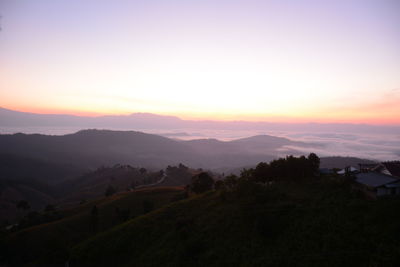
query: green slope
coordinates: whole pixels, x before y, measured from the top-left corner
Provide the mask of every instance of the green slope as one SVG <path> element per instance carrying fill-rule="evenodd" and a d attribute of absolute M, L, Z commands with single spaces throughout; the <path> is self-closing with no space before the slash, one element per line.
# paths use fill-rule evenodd
<path fill-rule="evenodd" d="M 396 266 L 400 259 L 400 199 L 365 200 L 359 193 L 352 192 L 348 184 L 336 181 L 320 181 L 306 184 L 276 184 L 267 188 L 260 188 L 246 192 L 227 193 L 209 192 L 203 195 L 169 205 L 146 215 L 134 219 L 85 241 L 74 248 L 70 262 L 72 266 L 341 266 Z"/>
<path fill-rule="evenodd" d="M 127 192 L 92 201 L 71 209 L 59 211 L 63 216 L 63 219 L 46 224 L 36 226 L 13 233 L 3 238 L 1 246 L 2 258 L 16 266 L 20 266 L 30 262 L 34 265 L 41 265 L 45 263 L 63 263 L 69 256 L 69 252 L 71 247 L 91 236 L 111 228 L 127 219 L 136 217 L 148 212 L 149 209 L 156 209 L 172 201 L 183 192 L 183 189 L 178 187 L 159 188 L 143 189 L 132 192 Z M 97 221 L 97 229 L 94 229 L 91 214 L 92 209 L 96 205 L 98 210 Z"/>

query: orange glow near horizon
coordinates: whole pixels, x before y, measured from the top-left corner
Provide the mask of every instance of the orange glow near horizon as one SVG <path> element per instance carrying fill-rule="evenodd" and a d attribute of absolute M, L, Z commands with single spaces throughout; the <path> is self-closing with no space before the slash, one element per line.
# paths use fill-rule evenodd
<path fill-rule="evenodd" d="M 291 115 L 282 116 L 249 114 L 245 115 L 224 114 L 218 113 L 214 114 L 208 113 L 164 113 L 160 112 L 158 113 L 142 111 L 110 112 L 106 111 L 98 112 L 69 109 L 50 109 L 40 108 L 14 107 L 2 106 L 5 108 L 16 111 L 40 114 L 56 114 L 80 116 L 93 117 L 112 115 L 129 115 L 135 113 L 150 113 L 163 116 L 174 116 L 184 120 L 191 120 L 232 121 L 266 122 L 287 123 L 346 123 L 359 124 L 382 125 L 400 125 L 400 118 L 396 116 L 391 117 L 386 114 L 383 115 L 372 112 L 369 114 L 358 114 L 353 111 L 341 112 L 340 117 L 342 118 L 338 118 L 339 113 L 331 114 L 324 114 L 319 117 L 312 114 L 296 114 L 296 116 L 289 116 Z"/>

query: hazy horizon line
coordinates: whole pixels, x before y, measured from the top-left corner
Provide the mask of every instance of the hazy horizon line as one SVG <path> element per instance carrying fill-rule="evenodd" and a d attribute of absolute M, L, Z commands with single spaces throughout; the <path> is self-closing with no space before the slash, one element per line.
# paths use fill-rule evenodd
<path fill-rule="evenodd" d="M 90 118 L 115 117 L 127 117 L 135 115 L 149 115 L 170 118 L 178 119 L 182 121 L 193 122 L 205 122 L 228 123 L 258 123 L 281 124 L 296 125 L 294 124 L 305 125 L 309 124 L 336 125 L 354 125 L 377 126 L 400 126 L 400 123 L 377 123 L 354 121 L 331 121 L 309 120 L 290 117 L 283 119 L 279 119 L 275 118 L 275 120 L 270 118 L 265 120 L 245 119 L 239 119 L 235 120 L 231 119 L 223 119 L 202 117 L 188 118 L 173 114 L 166 114 L 140 111 L 125 113 L 107 113 L 72 111 L 60 111 L 60 113 L 51 111 L 41 111 L 17 109 L 0 106 L 0 108 L 8 111 L 38 115 L 71 116 L 71 117 Z"/>

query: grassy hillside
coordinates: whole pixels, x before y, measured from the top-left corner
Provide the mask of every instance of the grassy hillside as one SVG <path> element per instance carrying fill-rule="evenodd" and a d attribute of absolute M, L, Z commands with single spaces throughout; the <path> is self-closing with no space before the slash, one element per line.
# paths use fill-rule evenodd
<path fill-rule="evenodd" d="M 0 154 L 0 225 L 4 225 L 6 221 L 13 223 L 29 212 L 23 212 L 17 209 L 16 204 L 22 200 L 26 200 L 30 206 L 30 212 L 42 210 L 49 204 L 53 205 L 62 206 L 78 203 L 83 200 L 88 200 L 104 196 L 106 190 L 108 186 L 112 186 L 116 191 L 124 191 L 138 185 L 150 184 L 160 180 L 163 174 L 158 171 L 153 171 L 127 165 L 115 165 L 111 167 L 102 166 L 92 171 L 80 169 L 71 165 L 58 164 L 40 160 L 12 155 L 8 155 Z"/>
<path fill-rule="evenodd" d="M 2 258 L 6 257 L 8 261 L 15 264 L 15 266 L 20 266 L 28 262 L 39 262 L 41 261 L 62 263 L 65 258 L 68 257 L 70 248 L 79 242 L 87 238 L 110 228 L 127 220 L 151 211 L 171 202 L 179 198 L 182 193 L 182 188 L 176 187 L 170 187 L 166 188 L 161 188 L 143 189 L 132 192 L 122 193 L 83 204 L 77 207 L 60 211 L 63 219 L 49 223 L 36 226 L 19 231 L 4 237 L 1 249 L 3 253 Z M 98 207 L 96 227 L 94 227 L 92 212 L 94 206 Z"/>
<path fill-rule="evenodd" d="M 169 205 L 146 215 L 131 220 L 104 233 L 95 236 L 75 247 L 72 253 L 71 266 L 341 266 L 396 266 L 400 259 L 400 215 L 399 211 L 400 199 L 382 199 L 378 201 L 365 200 L 358 192 L 352 192 L 348 183 L 342 181 L 328 180 L 300 184 L 296 183 L 275 184 L 268 187 L 261 187 L 255 190 L 238 192 L 208 192 L 203 195 Z"/>
<path fill-rule="evenodd" d="M 151 171 L 144 168 L 136 168 L 129 165 L 121 165 L 117 164 L 112 167 L 108 167 L 102 166 L 97 169 L 70 180 L 62 184 L 62 185 L 67 193 L 63 199 L 63 203 L 74 202 L 76 203 L 82 200 L 87 200 L 100 197 L 104 195 L 108 186 L 112 186 L 117 191 L 126 191 L 138 185 L 142 185 L 154 183 L 161 179 L 163 175 L 161 171 Z"/>
<path fill-rule="evenodd" d="M 21 200 L 25 200 L 29 202 L 32 210 L 42 209 L 48 204 L 54 203 L 56 198 L 63 194 L 66 187 L 59 185 L 81 174 L 83 171 L 82 169 L 72 165 L 54 163 L 26 157 L 7 154 L 0 154 L 0 224 L 2 224 L 7 220 L 11 222 L 17 218 L 19 214 L 15 204 Z"/>

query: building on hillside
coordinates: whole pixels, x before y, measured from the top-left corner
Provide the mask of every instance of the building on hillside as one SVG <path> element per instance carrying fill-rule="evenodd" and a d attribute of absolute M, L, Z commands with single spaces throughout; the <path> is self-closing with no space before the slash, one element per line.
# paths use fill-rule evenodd
<path fill-rule="evenodd" d="M 372 164 L 359 164 L 360 173 L 361 172 L 377 172 L 381 173 L 395 177 L 400 178 L 400 161 L 386 161 L 388 162 L 384 162 Z"/>
<path fill-rule="evenodd" d="M 365 193 L 373 197 L 377 197 L 393 195 L 400 195 L 400 161 L 394 161 L 390 162 L 384 162 L 375 164 L 373 167 L 372 164 L 359 164 L 361 172 L 355 175 L 355 182 L 358 183 Z"/>
<path fill-rule="evenodd" d="M 375 170 L 375 171 L 395 177 L 400 178 L 400 161 L 392 161 L 388 162 L 383 162 L 378 165 Z"/>
<path fill-rule="evenodd" d="M 319 168 L 319 171 L 320 175 L 329 175 L 334 174 L 334 171 L 332 169 L 326 168 Z"/>
<path fill-rule="evenodd" d="M 374 170 L 380 163 L 358 163 L 360 172 L 370 172 Z"/>
<path fill-rule="evenodd" d="M 355 174 L 359 172 L 359 169 L 356 168 L 352 166 L 347 166 L 349 167 L 345 167 L 345 168 L 338 171 L 337 174 L 342 175 L 351 174 Z"/>

